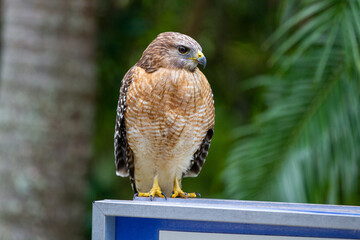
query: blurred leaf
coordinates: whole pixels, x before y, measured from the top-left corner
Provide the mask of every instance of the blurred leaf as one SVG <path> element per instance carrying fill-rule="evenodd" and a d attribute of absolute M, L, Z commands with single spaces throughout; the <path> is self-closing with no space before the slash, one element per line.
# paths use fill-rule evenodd
<path fill-rule="evenodd" d="M 269 43 L 277 46 L 273 55 L 275 61 L 274 74 L 256 78 L 254 86 L 264 87 L 267 110 L 257 115 L 253 123 L 236 131 L 237 138 L 227 160 L 227 166 L 223 176 L 226 184 L 226 195 L 231 198 L 302 202 L 349 204 L 360 204 L 359 174 L 360 154 L 360 105 L 359 88 L 360 84 L 359 69 L 359 44 L 360 36 L 358 16 L 354 13 L 360 12 L 360 5 L 350 1 L 320 1 L 310 0 L 303 3 L 303 8 L 293 17 L 286 21 L 270 39 Z"/>

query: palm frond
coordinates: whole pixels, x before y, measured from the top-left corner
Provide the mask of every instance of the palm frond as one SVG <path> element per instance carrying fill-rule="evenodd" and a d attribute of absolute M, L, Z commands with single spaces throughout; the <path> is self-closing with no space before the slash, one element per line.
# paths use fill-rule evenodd
<path fill-rule="evenodd" d="M 236 135 L 234 146 L 227 160 L 227 166 L 224 176 L 227 197 L 243 199 L 255 199 L 302 202 L 335 203 L 360 203 L 359 174 L 360 156 L 360 101 L 359 92 L 360 81 L 359 72 L 360 62 L 359 58 L 360 22 L 356 12 L 360 12 L 359 2 L 335 0 L 311 1 L 309 0 L 298 13 L 284 23 L 269 40 L 270 46 L 274 48 L 274 74 L 251 79 L 249 86 L 263 86 L 266 90 L 265 97 L 267 110 L 257 115 L 253 123 L 233 131 Z"/>

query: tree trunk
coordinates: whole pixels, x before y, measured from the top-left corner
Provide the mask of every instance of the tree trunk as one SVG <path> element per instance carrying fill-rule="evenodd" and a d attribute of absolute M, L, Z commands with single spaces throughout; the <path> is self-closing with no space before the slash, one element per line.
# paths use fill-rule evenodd
<path fill-rule="evenodd" d="M 96 79 L 94 63 L 95 19 L 93 0 L 3 0 L 3 45 L 1 63 L 0 107 L 0 239 L 14 240 L 60 239 L 83 240 L 84 214 L 84 196 L 86 188 L 85 176 L 91 156 L 91 141 L 93 126 Z"/>

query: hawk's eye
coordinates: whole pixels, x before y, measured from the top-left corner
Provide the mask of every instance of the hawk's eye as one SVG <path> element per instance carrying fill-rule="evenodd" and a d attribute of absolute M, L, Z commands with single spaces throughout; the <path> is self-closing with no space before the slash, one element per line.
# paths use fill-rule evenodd
<path fill-rule="evenodd" d="M 188 48 L 184 46 L 179 46 L 178 50 L 181 54 L 185 54 L 185 53 L 189 52 L 189 48 Z"/>

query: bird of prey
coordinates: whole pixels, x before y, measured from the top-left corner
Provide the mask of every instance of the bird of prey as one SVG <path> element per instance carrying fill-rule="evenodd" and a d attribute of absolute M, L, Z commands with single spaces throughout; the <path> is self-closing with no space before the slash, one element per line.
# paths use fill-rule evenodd
<path fill-rule="evenodd" d="M 181 188 L 181 181 L 183 177 L 194 177 L 198 175 L 206 159 L 213 135 L 215 111 L 212 90 L 204 74 L 198 69 L 197 64 L 206 65 L 206 59 L 199 44 L 192 38 L 184 34 L 173 32 L 164 32 L 157 36 L 144 51 L 139 61 L 127 72 L 122 81 L 118 103 L 114 139 L 114 149 L 116 169 L 116 174 L 123 177 L 129 176 L 134 192 L 141 197 L 148 197 L 152 200 L 155 196 L 164 197 L 168 196 L 185 198 L 190 197 L 196 197 L 197 193 L 186 193 Z"/>

